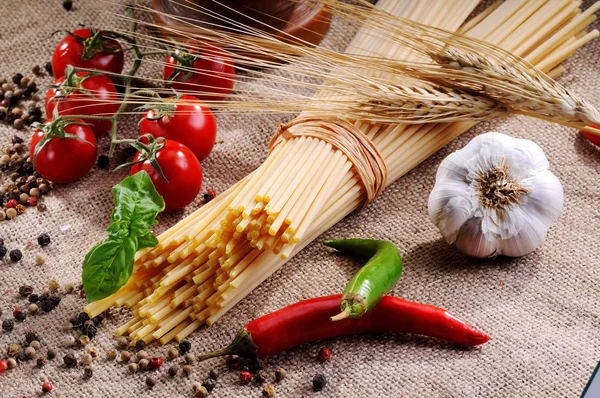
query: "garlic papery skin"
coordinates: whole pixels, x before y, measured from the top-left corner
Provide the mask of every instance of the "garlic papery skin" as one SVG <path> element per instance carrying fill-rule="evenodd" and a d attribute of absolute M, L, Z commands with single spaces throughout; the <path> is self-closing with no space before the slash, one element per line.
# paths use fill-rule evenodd
<path fill-rule="evenodd" d="M 466 254 L 479 258 L 484 258 L 502 255 L 517 257 L 532 252 L 542 244 L 548 230 L 563 210 L 564 194 L 561 183 L 549 169 L 549 163 L 541 148 L 532 141 L 514 138 L 501 133 L 489 132 L 473 139 L 463 148 L 451 154 L 442 161 L 437 172 L 435 185 L 430 195 L 428 205 L 430 219 L 436 225 L 447 242 L 454 245 Z"/>

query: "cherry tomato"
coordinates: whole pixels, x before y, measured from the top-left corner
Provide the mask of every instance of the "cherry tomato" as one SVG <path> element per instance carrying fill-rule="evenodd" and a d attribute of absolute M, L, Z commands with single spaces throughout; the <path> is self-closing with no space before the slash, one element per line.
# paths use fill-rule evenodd
<path fill-rule="evenodd" d="M 97 153 L 96 139 L 90 127 L 84 124 L 82 120 L 73 119 L 68 122 L 47 122 L 34 133 L 30 144 L 29 153 L 37 172 L 47 180 L 58 183 L 70 183 L 80 178 L 88 172 L 94 165 Z M 48 140 L 35 157 L 35 147 L 44 139 Z M 76 136 L 80 139 L 65 137 L 65 134 Z"/>
<path fill-rule="evenodd" d="M 56 79 L 64 76 L 66 67 L 69 65 L 76 67 L 94 69 L 119 74 L 123 71 L 124 61 L 124 54 L 121 46 L 118 41 L 108 38 L 106 34 L 96 29 L 85 28 L 76 30 L 62 39 L 55 49 L 52 58 L 52 71 Z"/>
<path fill-rule="evenodd" d="M 82 115 L 113 116 L 118 110 L 120 106 L 118 94 L 114 84 L 106 75 L 91 75 L 86 72 L 79 72 L 71 76 L 61 77 L 54 83 L 60 87 L 47 90 L 45 101 L 46 115 L 52 116 L 57 102 L 59 116 Z M 112 124 L 110 120 L 101 120 L 87 119 L 83 118 L 84 122 L 89 123 L 98 138 L 110 131 Z"/>
<path fill-rule="evenodd" d="M 600 135 L 597 135 L 590 132 L 585 131 L 581 131 L 582 135 L 586 138 L 591 142 L 596 145 L 600 146 Z M 597 126 L 591 126 L 589 127 L 600 128 Z"/>
<path fill-rule="evenodd" d="M 165 202 L 165 211 L 170 212 L 179 210 L 187 206 L 195 199 L 199 192 L 202 182 L 202 170 L 199 162 L 191 150 L 178 142 L 166 139 L 163 148 L 156 152 L 155 157 L 167 181 L 161 177 L 148 160 L 133 165 L 130 171 L 131 175 L 135 174 L 141 170 L 145 170 L 151 178 L 157 191 L 163 198 Z M 134 158 L 134 163 L 140 159 L 141 154 L 138 152 Z"/>
<path fill-rule="evenodd" d="M 208 157 L 215 143 L 217 126 L 212 112 L 201 104 L 196 98 L 188 95 L 184 95 L 179 98 L 172 97 L 146 112 L 140 124 L 140 136 L 149 133 L 155 138 L 162 137 L 179 142 L 191 150 L 200 162 Z"/>
<path fill-rule="evenodd" d="M 198 46 L 197 42 L 187 41 L 183 49 L 179 48 L 175 50 L 175 55 L 181 60 L 179 61 L 172 56 L 167 56 L 163 74 L 164 80 L 169 81 L 168 86 L 180 92 L 194 95 L 202 100 L 220 100 L 230 93 L 233 87 L 235 78 L 235 70 L 230 56 L 222 49 L 212 44 L 203 42 Z M 193 94 L 197 91 L 199 95 Z"/>

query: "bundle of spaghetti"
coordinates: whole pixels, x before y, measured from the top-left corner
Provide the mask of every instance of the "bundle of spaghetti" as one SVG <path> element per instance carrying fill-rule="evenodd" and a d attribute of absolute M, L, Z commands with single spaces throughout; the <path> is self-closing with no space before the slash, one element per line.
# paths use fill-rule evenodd
<path fill-rule="evenodd" d="M 319 121 L 309 113 L 305 113 L 293 122 L 279 127 L 266 160 L 259 168 L 213 200 L 158 237 L 159 243 L 156 247 L 138 252 L 131 280 L 114 295 L 88 305 L 85 310 L 93 316 L 114 305 L 131 307 L 133 318 L 117 330 L 117 334 L 128 334 L 133 343 L 138 340 L 149 342 L 157 338 L 163 344 L 175 339 L 180 341 L 205 323 L 212 324 L 301 249 L 348 214 L 374 199 L 380 191 L 472 126 L 476 122 L 411 125 L 375 123 L 357 120 L 343 120 L 333 117 Z M 508 1 L 496 3 L 468 22 L 464 22 L 477 4 L 477 0 L 381 0 L 377 6 L 395 15 L 452 31 L 458 31 L 513 51 L 556 78 L 565 69 L 559 64 L 598 32 L 585 33 L 600 5 L 596 4 L 584 13 L 579 9 L 580 2 L 571 0 Z M 392 59 L 418 60 L 421 56 L 403 47 L 376 31 L 363 28 L 349 45 L 348 51 L 366 55 L 373 54 Z M 358 140 L 351 145 L 343 142 L 332 143 L 331 132 L 341 132 L 339 140 Z M 336 95 L 325 88 L 316 95 L 323 99 Z"/>

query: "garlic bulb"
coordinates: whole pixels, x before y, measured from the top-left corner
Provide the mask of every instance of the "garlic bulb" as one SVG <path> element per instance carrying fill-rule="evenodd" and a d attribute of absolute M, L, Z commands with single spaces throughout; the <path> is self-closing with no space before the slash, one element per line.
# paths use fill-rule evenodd
<path fill-rule="evenodd" d="M 439 229 L 446 241 L 471 256 L 482 258 L 503 255 L 517 257 L 531 252 L 541 245 L 549 228 L 558 217 L 563 208 L 563 191 L 561 183 L 549 169 L 549 163 L 541 148 L 532 141 L 514 138 L 500 133 L 491 132 L 476 137 L 463 148 L 453 153 L 443 160 L 437 172 L 435 185 L 430 195 L 428 205 L 430 218 Z"/>

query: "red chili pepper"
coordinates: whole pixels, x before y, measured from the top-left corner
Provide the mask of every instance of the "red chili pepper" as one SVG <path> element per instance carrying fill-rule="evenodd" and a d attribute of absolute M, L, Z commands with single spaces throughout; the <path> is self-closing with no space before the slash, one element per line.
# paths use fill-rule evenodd
<path fill-rule="evenodd" d="M 413 333 L 438 338 L 452 343 L 470 346 L 482 344 L 489 340 L 489 336 L 474 329 L 469 325 L 443 309 L 428 305 L 416 303 L 386 295 L 373 310 L 359 318 L 349 318 L 334 322 L 329 319 L 338 313 L 341 294 L 304 300 L 249 322 L 237 335 L 233 342 L 226 348 L 199 357 L 200 360 L 231 354 L 250 357 L 264 357 L 276 354 L 301 344 L 341 336 L 380 333 Z"/>

